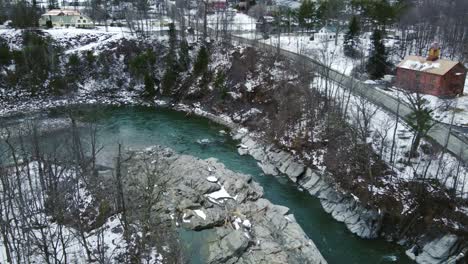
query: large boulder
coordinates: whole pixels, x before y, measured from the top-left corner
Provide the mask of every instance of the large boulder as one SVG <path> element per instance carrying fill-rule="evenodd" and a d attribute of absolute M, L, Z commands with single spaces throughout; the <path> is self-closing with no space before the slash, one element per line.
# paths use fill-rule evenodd
<path fill-rule="evenodd" d="M 458 240 L 458 236 L 451 234 L 447 234 L 426 244 L 422 249 L 422 253 L 418 255 L 415 259 L 417 263 L 424 264 L 434 264 L 445 263 L 450 256 L 455 253 Z"/>
<path fill-rule="evenodd" d="M 249 245 L 249 238 L 245 236 L 243 232 L 238 230 L 234 230 L 225 236 L 220 240 L 210 244 L 208 257 L 206 262 L 210 264 L 224 263 L 230 260 L 233 264 L 232 260 L 238 260 L 245 251 Z"/>

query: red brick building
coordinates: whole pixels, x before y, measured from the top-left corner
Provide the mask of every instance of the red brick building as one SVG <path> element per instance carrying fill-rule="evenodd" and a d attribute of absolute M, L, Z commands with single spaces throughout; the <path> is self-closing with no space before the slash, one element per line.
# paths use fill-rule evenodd
<path fill-rule="evenodd" d="M 434 61 L 429 61 L 422 57 L 416 56 L 408 56 L 397 66 L 396 85 L 407 90 L 438 96 L 455 96 L 459 94 L 463 94 L 465 80 L 467 73 L 467 69 L 459 62 L 442 59 L 438 59 Z"/>
<path fill-rule="evenodd" d="M 207 0 L 208 6 L 209 11 L 214 12 L 219 10 L 223 10 L 227 8 L 227 0 Z"/>

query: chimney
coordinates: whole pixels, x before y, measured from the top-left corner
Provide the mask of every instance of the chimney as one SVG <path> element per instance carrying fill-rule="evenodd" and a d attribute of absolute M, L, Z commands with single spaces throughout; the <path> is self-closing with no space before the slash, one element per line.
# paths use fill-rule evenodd
<path fill-rule="evenodd" d="M 427 61 L 435 61 L 439 59 L 440 55 L 440 47 L 438 43 L 437 42 L 433 42 L 431 45 L 431 48 L 429 50 L 429 54 L 427 58 Z"/>

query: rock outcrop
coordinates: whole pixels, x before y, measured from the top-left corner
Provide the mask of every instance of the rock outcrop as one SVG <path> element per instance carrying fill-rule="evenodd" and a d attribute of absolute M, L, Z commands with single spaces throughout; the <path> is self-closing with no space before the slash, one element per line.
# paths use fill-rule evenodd
<path fill-rule="evenodd" d="M 294 156 L 287 152 L 279 149 L 274 145 L 261 143 L 249 134 L 247 129 L 239 127 L 226 117 L 220 117 L 200 110 L 196 111 L 189 107 L 182 109 L 179 106 L 179 110 L 192 112 L 228 127 L 232 130 L 233 139 L 241 142 L 238 146 L 238 153 L 241 155 L 250 155 L 257 160 L 258 165 L 266 175 L 277 175 L 281 173 L 285 174 L 294 182 L 314 196 L 318 197 L 325 211 L 331 214 L 337 221 L 344 222 L 348 229 L 353 233 L 364 238 L 377 238 L 381 227 L 382 217 L 376 209 L 364 207 L 354 195 L 345 193 L 340 191 L 335 188 L 332 179 L 322 172 L 311 169 L 294 159 Z M 416 246 L 407 251 L 407 255 L 418 263 L 430 264 L 447 263 L 453 264 L 465 257 L 468 252 L 468 248 L 460 249 L 457 243 L 452 241 L 459 240 L 455 235 L 447 234 L 446 236 L 428 242 L 422 243 L 422 251 L 417 257 L 413 252 Z M 435 246 L 437 250 L 432 250 Z"/>
<path fill-rule="evenodd" d="M 280 173 L 287 175 L 293 181 L 306 190 L 312 195 L 318 197 L 325 211 L 330 214 L 337 220 L 345 223 L 349 230 L 359 236 L 365 238 L 377 238 L 381 225 L 381 216 L 376 210 L 366 208 L 352 195 L 343 193 L 336 189 L 330 178 L 325 173 L 311 169 L 295 159 L 294 156 L 285 151 L 278 149 L 272 145 L 265 146 L 257 143 L 255 139 L 248 135 L 247 130 L 239 129 L 233 137 L 241 142 L 238 147 L 239 154 L 244 155 L 249 154 L 258 161 L 258 165 L 266 175 L 277 175 Z"/>
<path fill-rule="evenodd" d="M 200 160 L 191 156 L 175 154 L 170 148 L 154 147 L 145 150 L 131 153 L 132 160 L 125 169 L 126 177 L 144 180 L 147 171 L 157 171 L 164 179 L 166 186 L 165 194 L 158 203 L 159 211 L 164 211 L 183 227 L 192 230 L 199 230 L 210 229 L 214 231 L 216 240 L 210 239 L 209 248 L 205 262 L 214 263 L 327 263 L 312 241 L 307 236 L 286 207 L 274 204 L 263 198 L 263 188 L 252 180 L 251 176 L 233 172 L 227 169 L 215 159 Z"/>
<path fill-rule="evenodd" d="M 441 263 L 454 264 L 458 263 L 459 260 L 464 257 L 464 253 L 453 256 L 458 250 L 460 246 L 459 239 L 456 235 L 452 234 L 446 234 L 446 235 L 436 238 L 430 241 L 423 246 L 421 250 L 419 246 L 415 246 L 405 252 L 413 261 L 414 259 L 417 263 L 424 264 L 437 264 Z M 466 253 L 466 249 L 461 251 Z"/>

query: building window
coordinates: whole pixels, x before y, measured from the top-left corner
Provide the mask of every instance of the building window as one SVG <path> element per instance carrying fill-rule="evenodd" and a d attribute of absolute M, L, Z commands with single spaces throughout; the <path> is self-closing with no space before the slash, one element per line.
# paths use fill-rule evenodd
<path fill-rule="evenodd" d="M 86 20 L 83 20 L 83 23 L 86 23 Z"/>

